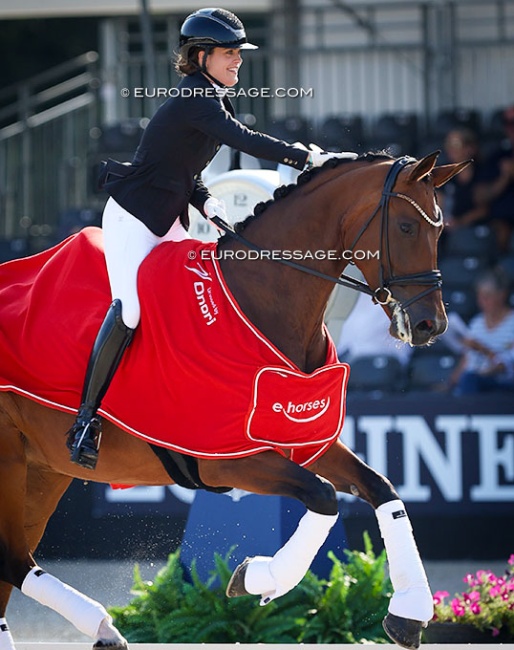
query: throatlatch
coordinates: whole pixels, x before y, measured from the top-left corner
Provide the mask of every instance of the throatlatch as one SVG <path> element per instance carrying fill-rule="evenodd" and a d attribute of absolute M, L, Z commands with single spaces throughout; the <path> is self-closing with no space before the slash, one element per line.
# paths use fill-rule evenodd
<path fill-rule="evenodd" d="M 101 420 L 96 417 L 96 413 L 118 367 L 124 353 L 132 338 L 134 330 L 124 324 L 121 314 L 121 301 L 117 299 L 111 304 L 95 341 L 88 365 L 80 407 L 74 424 L 67 434 L 68 438 L 67 445 L 71 451 L 71 461 L 88 469 L 95 469 L 98 458 L 98 451 L 101 435 Z"/>

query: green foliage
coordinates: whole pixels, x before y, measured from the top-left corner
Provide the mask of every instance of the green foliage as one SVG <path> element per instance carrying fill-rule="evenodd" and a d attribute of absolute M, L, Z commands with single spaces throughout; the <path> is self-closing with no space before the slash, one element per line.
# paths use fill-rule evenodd
<path fill-rule="evenodd" d="M 300 641 L 304 643 L 375 643 L 386 640 L 382 628 L 382 620 L 386 614 L 389 600 L 391 596 L 391 583 L 385 576 L 386 555 L 384 550 L 377 558 L 373 552 L 369 535 L 364 533 L 365 552 L 345 550 L 347 561 L 344 565 L 330 552 L 329 557 L 334 563 L 330 576 L 311 618 L 302 631 Z"/>
<path fill-rule="evenodd" d="M 153 582 L 142 582 L 138 566 L 134 570 L 133 600 L 126 607 L 114 607 L 109 610 L 118 629 L 132 643 L 326 643 L 387 642 L 381 626 L 381 619 L 385 616 L 390 595 L 390 584 L 385 572 L 385 551 L 375 558 L 369 536 L 364 534 L 365 552 L 345 551 L 347 558 L 345 564 L 330 553 L 333 566 L 328 581 L 319 579 L 310 571 L 295 589 L 264 607 L 260 607 L 258 597 L 250 596 L 228 599 L 224 593 L 231 575 L 227 560 L 215 553 L 214 560 L 215 568 L 206 582 L 200 580 L 194 564 L 191 571 L 191 581 L 185 581 L 178 551 L 170 555 L 167 564 L 156 576 Z"/>

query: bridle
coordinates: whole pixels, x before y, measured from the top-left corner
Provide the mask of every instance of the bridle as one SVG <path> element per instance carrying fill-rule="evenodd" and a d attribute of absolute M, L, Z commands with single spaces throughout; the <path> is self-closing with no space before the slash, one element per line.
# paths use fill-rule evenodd
<path fill-rule="evenodd" d="M 381 248 L 380 253 L 380 261 L 379 288 L 373 292 L 373 297 L 378 304 L 385 305 L 394 300 L 390 287 L 394 285 L 404 286 L 414 284 L 428 287 L 400 305 L 403 309 L 442 286 L 442 279 L 441 272 L 437 270 L 401 276 L 393 276 L 392 270 L 389 241 L 389 204 L 391 198 L 399 198 L 409 202 L 431 226 L 438 227 L 443 226 L 443 218 L 442 211 L 438 209 L 437 220 L 431 219 L 423 209 L 410 197 L 401 193 L 393 192 L 394 185 L 400 172 L 406 165 L 416 161 L 416 159 L 405 156 L 395 161 L 388 173 L 385 180 L 380 202 L 375 210 L 362 227 L 350 247 L 350 251 L 353 251 L 357 243 L 376 215 L 380 212 L 381 216 L 380 231 Z M 385 250 L 385 267 L 384 264 L 384 248 Z"/>
<path fill-rule="evenodd" d="M 438 210 L 437 220 L 433 220 L 411 197 L 392 191 L 400 171 L 407 165 L 417 160 L 406 156 L 396 160 L 387 174 L 379 203 L 374 211 L 361 228 L 353 242 L 349 251 L 353 251 L 357 243 L 377 214 L 381 215 L 380 232 L 380 260 L 379 287 L 374 290 L 366 283 L 343 273 L 337 278 L 274 254 L 272 260 L 303 272 L 361 292 L 371 296 L 377 304 L 386 305 L 392 302 L 403 310 L 411 304 L 432 292 L 441 288 L 442 284 L 441 272 L 437 270 L 399 276 L 393 276 L 390 256 L 389 235 L 389 204 L 391 198 L 399 198 L 409 202 L 428 223 L 435 227 L 440 227 L 443 223 L 442 211 Z M 249 241 L 238 233 L 228 224 L 219 217 L 216 216 L 210 219 L 214 224 L 232 238 L 250 249 L 262 253 L 266 252 L 263 248 Z M 401 304 L 394 298 L 389 287 L 393 285 L 403 286 L 413 284 L 428 287 Z"/>

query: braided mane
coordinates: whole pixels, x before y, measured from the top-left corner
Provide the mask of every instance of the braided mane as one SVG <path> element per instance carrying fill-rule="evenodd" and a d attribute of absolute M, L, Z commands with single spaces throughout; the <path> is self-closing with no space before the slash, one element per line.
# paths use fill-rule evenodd
<path fill-rule="evenodd" d="M 259 203 L 255 205 L 253 213 L 241 221 L 234 224 L 234 228 L 237 233 L 242 233 L 251 223 L 257 219 L 272 205 L 277 201 L 289 195 L 298 187 L 310 181 L 318 175 L 324 170 L 331 169 L 350 163 L 361 161 L 368 162 L 373 162 L 379 160 L 391 160 L 395 158 L 382 151 L 380 152 L 369 152 L 359 155 L 356 159 L 334 158 L 328 160 L 320 167 L 316 167 L 303 171 L 298 177 L 295 183 L 280 186 L 276 188 L 273 194 L 273 198 Z M 225 243 L 231 239 L 229 234 L 225 234 L 219 239 L 219 243 Z"/>

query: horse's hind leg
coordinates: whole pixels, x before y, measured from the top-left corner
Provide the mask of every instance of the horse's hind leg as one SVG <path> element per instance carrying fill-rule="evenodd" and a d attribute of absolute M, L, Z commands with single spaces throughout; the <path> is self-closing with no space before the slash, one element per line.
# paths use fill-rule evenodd
<path fill-rule="evenodd" d="M 35 551 L 45 530 L 49 518 L 53 512 L 59 500 L 71 482 L 71 478 L 46 471 L 28 467 L 26 475 L 26 492 L 24 526 L 26 542 L 31 555 Z M 5 612 L 13 586 L 3 581 L 0 585 L 0 616 L 5 617 Z M 6 626 L 0 632 L 0 650 L 5 650 L 15 647 L 11 639 L 12 646 L 7 644 L 7 638 L 2 646 L 2 639 L 3 633 L 9 633 L 7 622 L 0 619 L 0 626 L 2 622 Z M 29 555 L 28 564 L 31 569 L 34 563 Z"/>
<path fill-rule="evenodd" d="M 6 609 L 11 593 L 13 586 L 4 582 L 0 582 L 0 650 L 14 650 L 15 648 L 13 639 L 5 617 Z"/>
<path fill-rule="evenodd" d="M 71 479 L 33 465 L 27 470 L 26 452 L 30 454 L 30 443 L 19 431 L 5 411 L 0 413 L 0 492 L 1 498 L 0 521 L 0 605 L 5 609 L 10 593 L 10 585 L 15 586 L 27 595 L 50 607 L 68 619 L 80 630 L 96 639 L 95 647 L 108 647 L 112 650 L 123 650 L 127 648 L 126 642 L 112 626 L 110 617 L 102 606 L 77 592 L 37 567 L 32 554 L 42 535 L 49 517 Z M 1 650 L 14 650 L 14 645 L 9 633 L 5 631 L 0 633 Z"/>
<path fill-rule="evenodd" d="M 14 643 L 5 618 L 6 609 L 13 585 L 20 586 L 26 571 L 30 568 L 30 555 L 23 528 L 26 470 L 26 461 L 22 436 L 8 416 L 6 412 L 0 411 L 0 496 L 1 502 L 0 517 L 0 650 L 14 650 Z"/>
<path fill-rule="evenodd" d="M 368 502 L 374 508 L 387 554 L 390 576 L 394 591 L 389 607 L 389 613 L 384 620 L 384 627 L 389 636 L 399 645 L 409 648 L 417 648 L 420 643 L 421 630 L 433 616 L 433 600 L 428 582 L 414 538 L 411 525 L 404 505 L 389 481 L 362 461 L 350 450 L 338 441 L 311 469 L 319 473 L 332 481 L 337 490 L 358 496 Z"/>
<path fill-rule="evenodd" d="M 256 493 L 291 497 L 300 500 L 307 508 L 307 512 L 300 521 L 297 529 L 283 547 L 272 557 L 247 558 L 235 571 L 227 588 L 227 595 L 231 597 L 249 594 L 261 595 L 261 604 L 265 604 L 289 591 L 301 581 L 338 517 L 336 496 L 333 485 L 274 452 L 266 452 L 249 458 L 227 461 L 209 461 L 200 465 L 201 478 L 206 484 L 214 486 L 229 485 Z"/>
<path fill-rule="evenodd" d="M 94 648 L 108 648 L 112 650 L 125 650 L 127 646 L 126 642 L 112 625 L 112 620 L 101 604 L 87 597 L 43 570 L 34 563 L 24 579 L 21 588 L 22 592 L 56 611 L 66 618 L 82 632 L 95 639 Z M 27 499 L 25 529 L 31 552 L 35 550 L 44 532 L 48 520 L 71 481 L 69 477 L 30 466 L 27 478 Z"/>

